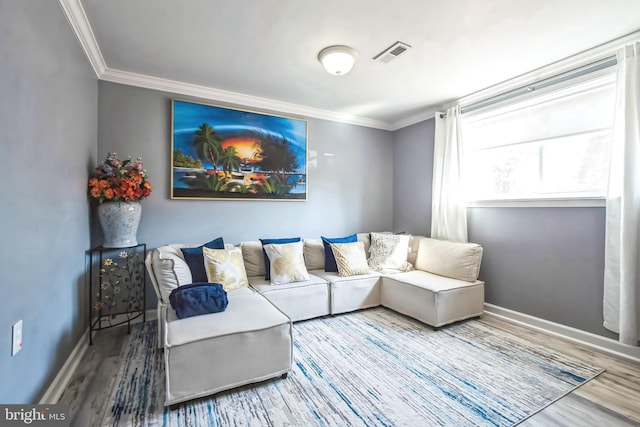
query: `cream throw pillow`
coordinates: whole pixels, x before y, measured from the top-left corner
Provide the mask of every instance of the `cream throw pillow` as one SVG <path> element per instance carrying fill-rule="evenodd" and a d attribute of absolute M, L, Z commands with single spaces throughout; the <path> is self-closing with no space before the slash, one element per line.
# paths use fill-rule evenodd
<path fill-rule="evenodd" d="M 410 235 L 400 235 L 381 233 L 371 233 L 371 245 L 369 251 L 369 257 L 368 264 L 371 269 L 382 272 L 400 272 L 412 270 L 412 265 L 407 261 L 409 248 L 409 244 L 411 237 Z"/>
<path fill-rule="evenodd" d="M 225 291 L 229 291 L 241 287 L 248 287 L 248 281 L 241 248 L 237 247 L 230 249 L 212 249 L 204 247 L 203 252 L 207 277 L 210 283 L 218 283 L 222 284 Z"/>
<path fill-rule="evenodd" d="M 293 242 L 295 243 L 277 244 L 268 244 L 263 247 L 270 261 L 270 279 L 272 284 L 276 285 L 309 280 L 310 278 L 305 265 L 303 251 L 303 242 Z"/>
<path fill-rule="evenodd" d="M 365 274 L 369 274 L 370 272 L 364 247 L 364 243 L 361 241 L 348 243 L 336 243 L 331 245 L 338 269 L 338 275 L 341 277 L 351 276 Z"/>

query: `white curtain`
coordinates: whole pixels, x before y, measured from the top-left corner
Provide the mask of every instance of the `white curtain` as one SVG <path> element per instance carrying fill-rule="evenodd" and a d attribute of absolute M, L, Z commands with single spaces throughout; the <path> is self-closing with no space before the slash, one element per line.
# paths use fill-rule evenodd
<path fill-rule="evenodd" d="M 639 248 L 640 240 L 640 42 L 624 47 L 617 52 L 618 69 L 617 74 L 616 107 L 614 122 L 609 184 L 606 207 L 606 233 L 604 295 L 604 327 L 619 334 L 619 342 L 631 345 L 637 345 L 639 340 L 640 302 Z"/>
<path fill-rule="evenodd" d="M 463 242 L 468 242 L 467 227 L 466 205 L 462 183 L 462 143 L 460 135 L 460 106 L 447 109 L 446 113 L 436 113 L 435 120 L 435 129 L 433 175 L 431 238 Z"/>

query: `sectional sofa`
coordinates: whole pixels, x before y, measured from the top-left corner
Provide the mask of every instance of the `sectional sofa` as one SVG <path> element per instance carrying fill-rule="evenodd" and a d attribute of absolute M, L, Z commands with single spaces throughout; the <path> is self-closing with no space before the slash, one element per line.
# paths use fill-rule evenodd
<path fill-rule="evenodd" d="M 286 375 L 292 367 L 293 322 L 329 315 L 335 315 L 380 305 L 414 318 L 435 328 L 482 314 L 484 302 L 484 283 L 477 280 L 483 251 L 479 244 L 442 241 L 419 236 L 411 236 L 406 256 L 408 271 L 377 271 L 347 276 L 325 270 L 325 247 L 321 239 L 302 239 L 305 266 L 308 272 L 308 280 L 276 285 L 266 278 L 265 255 L 261 241 L 246 241 L 239 244 L 249 285 L 228 291 L 228 308 L 223 312 L 178 319 L 169 302 L 169 295 L 175 288 L 193 282 L 190 270 L 180 249 L 196 245 L 166 245 L 150 251 L 145 261 L 150 278 L 158 298 L 158 346 L 164 349 L 166 388 L 166 406 L 244 385 Z M 371 244 L 370 233 L 358 233 L 357 238 L 368 255 Z"/>

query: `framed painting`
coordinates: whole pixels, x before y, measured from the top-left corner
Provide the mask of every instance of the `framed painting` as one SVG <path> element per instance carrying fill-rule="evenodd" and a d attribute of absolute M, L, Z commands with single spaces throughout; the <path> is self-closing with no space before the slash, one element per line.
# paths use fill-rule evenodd
<path fill-rule="evenodd" d="M 298 119 L 174 99 L 172 99 L 171 199 L 236 200 L 262 200 L 303 201 L 307 199 L 307 121 Z"/>

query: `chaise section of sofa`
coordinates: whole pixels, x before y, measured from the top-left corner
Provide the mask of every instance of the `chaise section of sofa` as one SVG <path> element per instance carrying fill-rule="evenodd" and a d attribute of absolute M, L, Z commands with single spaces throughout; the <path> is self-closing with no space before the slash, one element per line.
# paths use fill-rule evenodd
<path fill-rule="evenodd" d="M 483 251 L 482 246 L 472 243 L 461 243 L 438 240 L 414 235 L 409 260 L 414 263 L 415 270 L 393 274 L 382 274 L 381 305 L 414 318 L 434 327 L 438 327 L 468 318 L 480 316 L 483 312 L 484 302 L 484 282 L 477 280 Z"/>
<path fill-rule="evenodd" d="M 413 318 L 434 327 L 438 327 L 468 318 L 480 316 L 483 312 L 484 298 L 484 284 L 480 282 L 468 283 L 419 270 L 395 274 L 382 277 L 381 299 L 382 305 L 395 311 Z"/>
<path fill-rule="evenodd" d="M 159 346 L 164 349 L 165 372 L 165 405 L 171 405 L 236 387 L 277 377 L 291 371 L 293 342 L 291 319 L 253 289 L 245 286 L 227 292 L 228 303 L 226 311 L 179 319 L 168 301 L 172 289 L 192 283 L 191 273 L 179 249 L 188 245 L 166 245 L 149 252 L 145 263 L 158 299 L 158 330 Z"/>
<path fill-rule="evenodd" d="M 269 379 L 288 373 L 292 365 L 292 321 L 256 292 L 246 287 L 228 292 L 228 309 L 223 312 L 180 319 L 176 318 L 173 309 L 168 312 L 164 342 L 164 350 L 166 385 L 166 397 L 165 406 L 215 393 L 240 386 Z"/>

